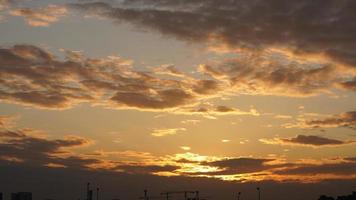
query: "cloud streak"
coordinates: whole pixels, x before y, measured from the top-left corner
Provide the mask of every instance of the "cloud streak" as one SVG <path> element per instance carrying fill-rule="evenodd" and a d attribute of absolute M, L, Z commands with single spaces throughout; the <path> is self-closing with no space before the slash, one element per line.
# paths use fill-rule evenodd
<path fill-rule="evenodd" d="M 151 134 L 152 136 L 157 137 L 162 137 L 166 136 L 175 135 L 179 133 L 177 132 L 186 131 L 186 129 L 184 128 L 171 128 L 169 129 L 154 129 Z"/>
<path fill-rule="evenodd" d="M 322 119 L 318 119 L 310 120 L 306 121 L 306 125 L 315 128 L 321 128 L 340 127 L 345 127 L 349 128 L 356 129 L 356 111 L 349 111 L 351 112 L 347 112 L 328 118 Z"/>
<path fill-rule="evenodd" d="M 356 141 L 345 141 L 318 136 L 312 135 L 297 135 L 296 137 L 290 138 L 284 138 L 264 139 L 260 139 L 260 142 L 267 144 L 279 145 L 300 146 L 321 147 L 340 146 L 354 144 L 356 143 Z"/>

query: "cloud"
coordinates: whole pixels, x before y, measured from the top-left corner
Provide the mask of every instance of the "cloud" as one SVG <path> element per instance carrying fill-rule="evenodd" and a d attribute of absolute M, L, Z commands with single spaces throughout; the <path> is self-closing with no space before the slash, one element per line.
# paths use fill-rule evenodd
<path fill-rule="evenodd" d="M 175 111 L 176 114 L 195 115 L 200 115 L 206 118 L 211 119 L 216 119 L 217 116 L 239 115 L 243 115 L 260 116 L 260 114 L 255 108 L 251 107 L 249 111 L 244 111 L 237 108 L 235 108 L 227 106 L 217 105 L 218 106 L 212 105 L 200 105 L 202 106 L 188 107 L 184 107 Z"/>
<path fill-rule="evenodd" d="M 24 165 L 33 166 L 47 166 L 60 165 L 65 167 L 80 168 L 87 169 L 85 168 L 90 168 L 90 165 L 98 164 L 102 161 L 96 159 L 92 159 L 74 155 L 68 150 L 77 147 L 82 147 L 91 144 L 91 141 L 77 136 L 69 136 L 63 139 L 58 139 L 52 140 L 40 137 L 32 136 L 28 129 L 11 131 L 3 128 L 0 132 L 0 150 L 3 156 L 3 160 L 11 161 L 14 160 L 20 160 Z"/>
<path fill-rule="evenodd" d="M 238 58 L 230 59 L 226 59 L 214 64 L 205 65 L 201 65 L 199 71 L 215 79 L 228 83 L 231 93 L 255 95 L 272 95 L 283 96 L 304 97 L 313 96 L 324 93 L 332 93 L 331 89 L 337 89 L 340 83 L 349 79 L 350 73 L 342 70 L 335 66 L 328 63 L 321 63 L 305 61 L 301 59 L 291 59 L 288 55 L 283 52 L 279 52 L 272 50 L 255 52 L 241 52 Z"/>
<path fill-rule="evenodd" d="M 208 94 L 212 94 L 216 93 L 217 90 L 220 90 L 220 86 L 218 82 L 213 80 L 200 80 L 198 81 L 197 81 L 196 85 L 193 86 L 193 91 L 197 93 L 198 94 L 203 94 L 201 95 Z"/>
<path fill-rule="evenodd" d="M 181 73 L 174 68 L 169 67 L 170 73 L 179 74 L 179 79 L 175 76 L 161 77 L 155 70 L 149 71 L 141 71 L 134 68 L 131 60 L 127 60 L 117 56 L 109 56 L 101 58 L 89 58 L 75 51 L 64 51 L 65 59 L 61 60 L 46 50 L 32 45 L 17 45 L 0 49 L 0 101 L 48 109 L 67 109 L 81 103 L 88 103 L 92 105 L 118 109 L 133 109 L 149 111 L 171 111 L 171 113 L 191 115 L 202 115 L 212 118 L 225 115 L 259 115 L 258 111 L 252 107 L 249 111 L 243 111 L 239 109 L 221 105 L 197 107 L 204 100 L 233 96 L 238 94 L 267 95 L 308 96 L 323 92 L 328 93 L 330 89 L 340 77 L 333 67 L 323 66 L 310 69 L 292 64 L 282 67 L 268 59 L 261 60 L 250 55 L 250 62 L 234 60 L 226 61 L 220 67 L 206 66 L 200 66 L 200 72 L 209 75 L 210 79 L 200 79 Z"/>
<path fill-rule="evenodd" d="M 356 65 L 355 55 L 356 51 L 354 41 L 355 30 L 352 22 L 356 19 L 353 13 L 354 1 L 346 0 L 337 2 L 331 1 L 310 1 L 306 0 L 289 2 L 283 1 L 276 1 L 269 3 L 260 0 L 252 2 L 221 0 L 223 1 L 205 0 L 190 1 L 186 0 L 177 2 L 173 0 L 162 0 L 156 1 L 145 0 L 141 1 L 127 1 L 123 4 L 109 4 L 104 1 L 73 4 L 71 6 L 88 14 L 96 15 L 114 20 L 116 22 L 128 22 L 137 26 L 152 30 L 183 40 L 193 42 L 222 43 L 229 47 L 237 48 L 260 49 L 274 47 L 287 49 L 294 54 L 307 57 L 322 57 L 336 63 L 352 68 Z"/>
<path fill-rule="evenodd" d="M 281 170 L 275 172 L 276 174 L 287 175 L 308 175 L 329 174 L 349 175 L 353 175 L 356 174 L 356 162 L 342 162 L 338 163 L 328 163 L 324 164 L 308 165 L 304 165 L 293 168 Z"/>
<path fill-rule="evenodd" d="M 355 129 L 356 121 L 356 112 L 354 111 L 351 111 L 347 112 L 335 115 L 326 115 L 315 113 L 303 113 L 298 116 L 296 122 L 288 123 L 282 125 L 283 127 L 288 128 L 297 128 L 308 129 L 329 128 L 335 128 L 344 127 L 352 129 Z"/>
<path fill-rule="evenodd" d="M 10 130 L 6 128 L 1 128 L 0 133 L 0 166 L 11 166 L 42 169 L 49 168 L 56 170 L 66 169 L 71 170 L 112 173 L 121 173 L 133 175 L 144 174 L 149 174 L 159 176 L 204 177 L 226 180 L 249 182 L 260 180 L 286 181 L 291 180 L 299 182 L 320 181 L 327 179 L 343 179 L 354 178 L 356 174 L 353 169 L 354 167 L 354 158 L 341 158 L 329 160 L 325 162 L 287 162 L 277 156 L 273 158 L 233 157 L 227 157 L 205 156 L 188 152 L 180 154 L 157 156 L 147 152 L 127 151 L 113 151 L 97 150 L 91 153 L 90 151 L 84 154 L 75 150 L 75 148 L 83 148 L 94 143 L 91 140 L 76 136 L 68 136 L 61 139 L 53 139 L 43 135 L 39 136 L 35 134 L 38 131 L 27 128 L 23 129 L 17 129 L 14 127 Z M 319 167 L 323 167 L 321 171 L 315 173 L 323 174 L 323 176 L 310 177 L 310 173 L 316 172 Z M 91 149 L 96 148 L 91 145 Z M 188 150 L 184 145 L 184 149 Z"/>
<path fill-rule="evenodd" d="M 168 129 L 154 129 L 151 134 L 152 136 L 157 137 L 162 137 L 166 136 L 175 135 L 180 131 L 186 131 L 186 129 L 184 128 L 172 128 Z"/>
<path fill-rule="evenodd" d="M 268 159 L 246 158 L 230 158 L 228 159 L 224 159 L 216 161 L 208 162 L 204 162 L 201 164 L 214 167 L 219 167 L 217 168 L 221 169 L 214 172 L 207 172 L 207 174 L 214 175 L 244 174 L 247 173 L 260 172 L 269 169 L 270 167 L 271 166 L 265 164 L 274 160 L 272 159 Z"/>
<path fill-rule="evenodd" d="M 156 67 L 152 70 L 157 74 L 162 75 L 166 75 L 170 76 L 183 78 L 187 76 L 187 75 L 179 70 L 173 65 L 164 65 L 162 66 Z"/>
<path fill-rule="evenodd" d="M 181 149 L 187 151 L 191 150 L 191 147 L 187 146 L 180 146 Z"/>
<path fill-rule="evenodd" d="M 130 165 L 120 165 L 116 167 L 116 170 L 121 170 L 127 173 L 138 174 L 151 174 L 161 172 L 172 172 L 180 168 L 178 166 L 166 165 L 161 166 L 159 165 L 146 165 L 138 164 L 134 165 L 132 164 Z"/>
<path fill-rule="evenodd" d="M 37 9 L 27 8 L 21 8 L 11 9 L 10 14 L 14 16 L 19 16 L 24 18 L 30 26 L 48 26 L 53 23 L 56 22 L 62 17 L 66 16 L 68 12 L 67 8 L 65 6 L 55 5 L 49 5 L 46 7 Z"/>
<path fill-rule="evenodd" d="M 45 109 L 69 109 L 81 103 L 88 103 L 94 106 L 101 106 L 114 109 L 134 109 L 146 111 L 156 111 L 160 112 L 169 111 L 176 114 L 190 114 L 194 112 L 184 112 L 185 109 L 196 106 L 200 101 L 222 96 L 224 92 L 216 81 L 194 78 L 170 68 L 171 73 L 182 74 L 181 78 L 171 77 L 162 77 L 154 71 L 143 71 L 134 69 L 132 60 L 127 60 L 117 56 L 109 56 L 101 58 L 86 58 L 82 53 L 75 51 L 61 50 L 65 54 L 65 59 L 59 59 L 48 51 L 39 47 L 31 45 L 17 45 L 7 48 L 0 48 L 0 101 Z M 208 111 L 212 115 L 259 115 L 255 109 L 245 112 L 235 108 L 229 108 L 225 106 L 217 106 L 214 111 Z"/>
<path fill-rule="evenodd" d="M 196 125 L 200 123 L 201 121 L 202 120 L 189 119 L 188 120 L 184 120 L 180 122 L 183 124 L 187 124 Z"/>
<path fill-rule="evenodd" d="M 72 107 L 78 103 L 87 102 L 98 105 L 115 108 L 131 108 L 151 110 L 160 110 L 173 108 L 194 103 L 195 97 L 194 93 L 189 92 L 190 85 L 178 80 L 168 79 L 164 79 L 152 76 L 150 72 L 145 72 L 134 70 L 131 65 L 131 62 L 116 56 L 110 56 L 103 58 L 87 58 L 75 52 L 66 51 L 66 59 L 62 61 L 58 59 L 50 53 L 38 47 L 30 45 L 16 45 L 10 48 L 4 48 L 0 49 L 0 70 L 1 74 L 0 79 L 0 99 L 7 102 L 29 105 L 42 108 L 57 109 L 64 109 Z"/>
<path fill-rule="evenodd" d="M 340 82 L 341 87 L 342 87 L 348 90 L 355 91 L 356 91 L 356 77 L 355 77 L 351 80 L 345 81 L 341 83 Z"/>
<path fill-rule="evenodd" d="M 224 0 L 218 2 L 211 0 L 181 1 L 185 3 L 177 3 L 173 0 L 158 1 L 145 0 L 141 1 L 126 1 L 122 3 L 111 4 L 105 1 L 70 4 L 69 7 L 79 10 L 87 14 L 103 17 L 118 22 L 128 22 L 139 28 L 151 30 L 189 42 L 201 42 L 218 51 L 232 52 L 236 54 L 236 59 L 227 59 L 214 64 L 202 64 L 199 70 L 212 77 L 211 79 L 199 80 L 197 86 L 193 88 L 194 92 L 200 94 L 209 94 L 220 88 L 228 88 L 223 92 L 233 94 L 274 95 L 301 97 L 317 95 L 322 93 L 331 94 L 336 88 L 354 92 L 353 82 L 356 75 L 355 45 L 349 45 L 354 41 L 353 36 L 356 32 L 351 22 L 355 17 L 350 9 L 354 3 L 350 0 L 336 3 L 319 1 L 311 2 L 306 0 L 289 3 L 282 1 L 276 1 L 269 3 L 259 0 L 255 2 L 233 1 Z"/>
<path fill-rule="evenodd" d="M 356 141 L 345 141 L 318 136 L 310 135 L 297 135 L 296 137 L 290 138 L 284 138 L 264 139 L 260 139 L 259 141 L 266 144 L 277 144 L 281 145 L 300 146 L 323 147 L 326 146 L 341 146 L 345 145 L 354 144 Z"/>
<path fill-rule="evenodd" d="M 346 112 L 332 117 L 323 119 L 319 119 L 309 120 L 305 122 L 306 125 L 315 128 L 319 128 L 338 127 L 346 127 L 355 129 L 356 127 L 356 111 L 349 111 L 351 112 Z"/>
<path fill-rule="evenodd" d="M 0 116 L 0 129 L 5 129 L 3 128 L 9 127 L 9 128 L 13 126 L 14 120 L 15 122 L 16 117 L 12 116 Z"/>
<path fill-rule="evenodd" d="M 131 107 L 143 108 L 162 109 L 176 107 L 183 105 L 188 104 L 189 101 L 193 99 L 193 96 L 186 92 L 182 90 L 178 89 L 169 89 L 165 90 L 162 90 L 150 95 L 150 94 L 139 93 L 135 92 L 118 92 L 110 99 L 116 103 L 124 105 Z"/>
<path fill-rule="evenodd" d="M 12 129 L 10 130 L 4 127 L 0 129 L 0 148 L 1 154 L 0 159 L 0 163 L 5 162 L 9 164 L 14 163 L 20 163 L 25 166 L 30 167 L 71 168 L 69 169 L 90 170 L 96 170 L 118 172 L 141 174 L 148 174 L 168 172 L 174 171 L 180 168 L 178 165 L 170 165 L 162 163 L 159 159 L 147 152 L 127 151 L 114 152 L 98 151 L 91 153 L 84 154 L 74 151 L 75 148 L 82 148 L 93 144 L 93 141 L 88 139 L 76 136 L 67 136 L 62 139 L 50 139 L 45 136 L 35 136 L 36 130 L 28 129 Z"/>

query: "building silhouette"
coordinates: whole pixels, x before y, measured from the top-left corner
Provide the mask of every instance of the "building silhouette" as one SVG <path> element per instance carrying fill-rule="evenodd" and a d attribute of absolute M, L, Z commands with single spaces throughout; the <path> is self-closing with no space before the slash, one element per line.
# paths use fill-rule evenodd
<path fill-rule="evenodd" d="M 338 195 L 337 200 L 356 200 L 356 192 L 355 190 L 352 194 L 343 196 L 339 196 Z"/>
<path fill-rule="evenodd" d="M 3 195 L 4 194 L 0 193 L 0 200 L 3 200 Z"/>
<path fill-rule="evenodd" d="M 19 192 L 17 193 L 12 193 L 11 196 L 11 200 L 32 200 L 32 193 L 28 192 Z"/>
<path fill-rule="evenodd" d="M 352 194 L 348 195 L 339 196 L 335 199 L 336 198 L 328 196 L 324 195 L 321 195 L 319 198 L 319 200 L 356 200 L 356 192 L 355 190 Z"/>

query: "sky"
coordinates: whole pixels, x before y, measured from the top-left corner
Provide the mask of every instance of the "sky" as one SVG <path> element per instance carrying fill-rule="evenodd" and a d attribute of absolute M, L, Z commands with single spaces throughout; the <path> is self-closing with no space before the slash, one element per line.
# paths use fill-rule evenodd
<path fill-rule="evenodd" d="M 200 190 L 210 199 L 233 199 L 240 190 L 247 200 L 256 198 L 256 187 L 260 187 L 265 199 L 285 199 L 285 195 L 291 195 L 290 199 L 316 199 L 320 194 L 337 195 L 350 193 L 356 186 L 356 23 L 356 2 L 352 0 L 269 0 L 95 0 L 0 0 L 0 166 L 1 188 L 8 193 L 12 191 L 33 191 L 36 198 L 73 199 L 83 198 L 83 189 L 87 181 L 101 186 L 104 198 L 136 199 L 146 188 L 156 194 L 169 190 Z"/>

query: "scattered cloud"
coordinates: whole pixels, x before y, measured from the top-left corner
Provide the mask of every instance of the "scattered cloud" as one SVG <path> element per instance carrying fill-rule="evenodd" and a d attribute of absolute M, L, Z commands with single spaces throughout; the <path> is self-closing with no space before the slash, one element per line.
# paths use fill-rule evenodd
<path fill-rule="evenodd" d="M 200 123 L 202 121 L 200 120 L 184 120 L 180 122 L 183 124 L 190 124 L 195 125 Z"/>
<path fill-rule="evenodd" d="M 14 16 L 19 16 L 24 18 L 30 26 L 48 26 L 53 23 L 58 21 L 60 18 L 65 16 L 68 14 L 68 10 L 65 6 L 55 5 L 49 5 L 49 6 L 42 8 L 37 9 L 27 8 L 21 8 L 11 9 L 10 14 Z"/>
<path fill-rule="evenodd" d="M 306 125 L 315 128 L 321 128 L 340 127 L 346 127 L 354 129 L 356 129 L 356 111 L 352 111 L 348 112 L 333 116 L 333 117 L 323 119 L 319 119 L 309 120 L 305 122 Z"/>
<path fill-rule="evenodd" d="M 267 163 L 274 160 L 269 159 L 265 159 L 245 158 L 233 158 L 229 159 L 226 159 L 215 161 L 203 163 L 202 164 L 214 167 L 218 167 L 218 168 L 223 170 L 219 171 L 213 172 L 207 172 L 217 175 L 238 174 L 257 172 L 263 171 L 268 168 L 268 165 L 264 165 Z"/>
<path fill-rule="evenodd" d="M 236 92 L 240 94 L 259 95 L 273 95 L 282 96 L 303 97 L 314 96 L 320 94 L 330 94 L 332 89 L 337 88 L 337 84 L 341 80 L 348 80 L 350 75 L 355 72 L 348 72 L 328 63 L 318 63 L 296 59 L 291 59 L 288 55 L 283 52 L 278 52 L 274 50 L 267 50 L 255 52 L 241 52 L 238 58 L 222 60 L 216 64 L 209 64 L 201 65 L 199 71 L 215 79 L 229 84 L 231 92 Z"/>
<path fill-rule="evenodd" d="M 299 115 L 296 119 L 298 121 L 282 124 L 282 127 L 287 128 L 298 128 L 307 129 L 328 128 L 335 128 L 344 127 L 352 129 L 355 129 L 356 121 L 356 112 L 354 111 L 351 111 L 343 113 L 336 115 L 324 115 L 316 113 L 303 113 Z"/>
<path fill-rule="evenodd" d="M 333 146 L 340 146 L 352 144 L 356 143 L 356 141 L 345 141 L 318 136 L 312 135 L 297 135 L 296 137 L 290 138 L 282 138 L 264 139 L 260 139 L 259 141 L 266 144 L 272 144 L 296 146 L 304 146 L 317 147 L 321 147 L 328 146 L 326 147 Z"/>
<path fill-rule="evenodd" d="M 191 42 L 203 42 L 213 44 L 222 44 L 228 48 L 261 49 L 274 47 L 287 49 L 293 56 L 302 56 L 306 58 L 322 58 L 338 64 L 353 68 L 356 63 L 354 57 L 356 50 L 352 44 L 355 31 L 351 27 L 355 17 L 353 13 L 354 1 L 331 2 L 317 1 L 311 2 L 307 0 L 290 2 L 278 1 L 270 3 L 262 1 L 252 2 L 221 0 L 223 1 L 203 0 L 192 1 L 186 0 L 177 2 L 173 0 L 125 1 L 121 4 L 111 4 L 104 1 L 79 3 L 70 5 L 71 7 L 92 15 L 110 19 L 116 22 L 128 22 L 138 26 L 180 39 Z"/>
<path fill-rule="evenodd" d="M 83 148 L 93 144 L 93 141 L 77 136 L 69 136 L 62 139 L 51 139 L 45 136 L 39 137 L 33 134 L 36 130 L 26 129 L 16 129 L 14 126 L 11 130 L 6 128 L 1 128 L 0 135 L 0 150 L 2 154 L 0 157 L 0 165 L 20 165 L 24 166 L 53 168 L 62 169 L 62 168 L 71 169 L 97 171 L 117 172 L 129 174 L 148 174 L 160 176 L 173 176 L 206 177 L 227 180 L 245 182 L 253 182 L 261 180 L 287 181 L 291 180 L 301 182 L 316 182 L 328 179 L 348 179 L 356 177 L 355 166 L 355 159 L 351 157 L 332 159 L 321 161 L 305 161 L 287 162 L 282 158 L 278 158 L 278 155 L 271 155 L 267 158 L 203 156 L 198 154 L 187 152 L 179 154 L 156 156 L 148 152 L 129 151 L 113 151 L 97 150 L 92 153 L 83 154 L 78 152 L 75 148 Z M 337 144 L 336 140 L 331 140 L 319 139 L 311 144 L 322 145 Z M 180 148 L 186 151 L 192 150 L 187 146 L 181 146 Z M 288 139 L 289 142 L 295 142 L 297 139 Z M 310 174 L 316 174 L 317 176 L 310 176 Z"/>
<path fill-rule="evenodd" d="M 159 77 L 154 71 L 142 71 L 134 69 L 132 61 L 124 59 L 118 56 L 109 56 L 101 58 L 87 58 L 80 52 L 63 50 L 66 59 L 61 60 L 46 50 L 33 45 L 16 45 L 11 47 L 0 49 L 0 89 L 0 100 L 9 103 L 13 103 L 45 109 L 69 109 L 81 103 L 88 103 L 92 105 L 115 109 L 132 109 L 162 112 L 171 111 L 168 113 L 190 115 L 194 114 L 214 116 L 231 115 L 259 115 L 258 111 L 252 107 L 249 111 L 242 111 L 238 109 L 225 106 L 211 106 L 207 108 L 195 108 L 200 101 L 214 98 L 225 93 L 216 88 L 208 89 L 211 85 L 210 81 L 196 79 L 186 76 L 180 79 L 163 77 Z"/>
<path fill-rule="evenodd" d="M 182 4 L 177 4 L 174 0 L 162 1 L 127 1 L 123 3 L 111 4 L 103 1 L 94 3 L 90 2 L 72 4 L 68 6 L 90 15 L 99 16 L 118 22 L 128 22 L 143 29 L 149 29 L 184 41 L 204 43 L 217 51 L 238 53 L 235 59 L 228 59 L 215 63 L 207 63 L 200 66 L 199 72 L 208 75 L 211 79 L 199 80 L 197 86 L 193 87 L 194 93 L 206 95 L 222 88 L 230 88 L 223 93 L 236 94 L 265 95 L 275 95 L 301 97 L 312 96 L 320 94 L 331 94 L 336 89 L 354 90 L 354 82 L 356 61 L 354 57 L 356 50 L 350 43 L 353 39 L 343 40 L 335 38 L 353 38 L 354 32 L 349 30 L 350 22 L 354 17 L 351 13 L 352 1 L 348 1 L 336 3 L 312 2 L 305 0 L 287 4 L 281 0 L 270 4 L 262 1 L 254 2 L 231 1 L 225 0 L 217 2 L 209 0 L 186 1 Z M 326 17 L 325 13 L 332 13 Z M 325 32 L 330 33 L 326 37 Z M 322 9 L 318 8 L 322 5 Z"/>
<path fill-rule="evenodd" d="M 191 147 L 187 146 L 181 146 L 180 148 L 185 151 L 190 151 L 191 149 Z"/>
<path fill-rule="evenodd" d="M 217 105 L 219 106 L 209 105 L 201 105 L 203 106 L 188 107 L 184 107 L 175 111 L 176 114 L 193 115 L 199 115 L 209 119 L 216 119 L 216 117 L 220 116 L 239 115 L 243 115 L 260 116 L 260 114 L 255 108 L 251 107 L 249 111 L 244 111 L 237 108 L 229 107 L 230 106 L 225 106 Z"/>
<path fill-rule="evenodd" d="M 184 128 L 170 128 L 168 129 L 154 129 L 151 134 L 152 136 L 157 137 L 162 137 L 167 136 L 174 135 L 178 134 L 179 131 L 186 131 L 186 129 Z"/>

